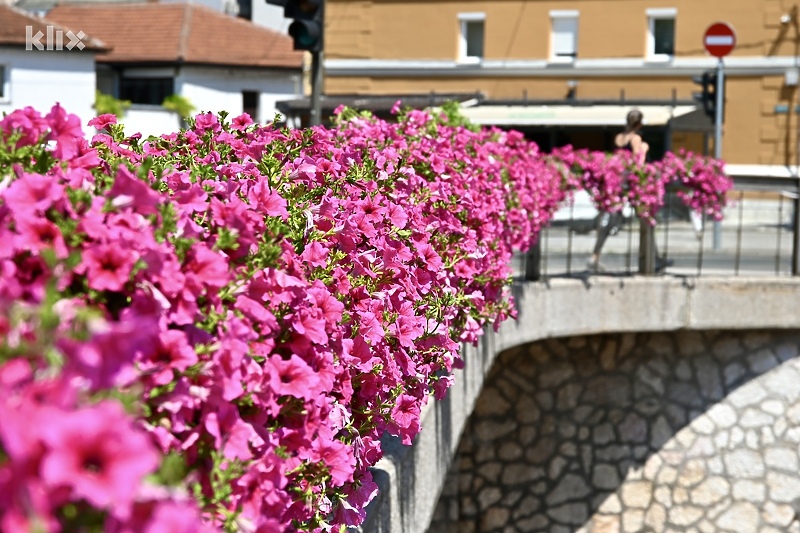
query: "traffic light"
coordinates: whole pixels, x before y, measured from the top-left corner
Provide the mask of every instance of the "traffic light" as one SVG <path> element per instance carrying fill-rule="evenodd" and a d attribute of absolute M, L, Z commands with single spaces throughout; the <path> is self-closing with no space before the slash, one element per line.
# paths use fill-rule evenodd
<path fill-rule="evenodd" d="M 717 76 L 715 72 L 711 71 L 705 71 L 699 76 L 693 76 L 693 82 L 701 86 L 701 91 L 693 93 L 693 99 L 702 105 L 705 114 L 714 121 L 716 114 L 716 94 Z"/>
<path fill-rule="evenodd" d="M 292 20 L 288 30 L 289 35 L 293 38 L 295 50 L 304 50 L 314 52 L 321 52 L 323 44 L 323 0 L 266 0 L 267 3 L 284 7 L 284 16 Z"/>

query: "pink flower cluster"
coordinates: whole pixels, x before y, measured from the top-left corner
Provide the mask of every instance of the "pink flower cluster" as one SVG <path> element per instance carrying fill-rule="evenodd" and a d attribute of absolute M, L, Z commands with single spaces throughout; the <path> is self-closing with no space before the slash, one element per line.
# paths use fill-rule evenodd
<path fill-rule="evenodd" d="M 186 131 L 142 141 L 139 135 L 126 138 L 112 116 L 104 115 L 89 123 L 102 132 L 86 143 L 76 118 L 57 105 L 45 118 L 30 108 L 7 115 L 0 125 L 0 531 L 65 531 L 95 528 L 121 532 L 189 531 L 329 531 L 359 524 L 377 490 L 368 470 L 382 457 L 381 438 L 388 433 L 409 444 L 420 430 L 421 410 L 431 395 L 440 399 L 451 384 L 461 342 L 476 342 L 485 327 L 515 314 L 507 286 L 512 252 L 530 246 L 569 192 L 580 185 L 590 189 L 600 205 L 617 209 L 625 190 L 645 191 L 631 185 L 630 164 L 602 155 L 563 151 L 558 158 L 543 155 L 519 133 L 470 129 L 420 111 L 403 112 L 394 123 L 342 113 L 336 128 L 293 131 L 255 126 L 247 115 L 234 118 L 199 114 Z M 674 159 L 670 179 L 681 182 L 692 205 L 711 212 L 719 206 L 720 166 L 696 158 Z"/>
<path fill-rule="evenodd" d="M 575 150 L 570 146 L 554 150 L 550 157 L 551 163 L 561 170 L 570 190 L 588 190 L 598 209 L 611 212 L 619 211 L 627 201 L 641 219 L 655 225 L 655 214 L 663 205 L 667 189 L 676 189 L 678 197 L 690 208 L 700 213 L 720 219 L 727 200 L 727 192 L 733 188 L 733 182 L 724 172 L 724 165 L 722 161 L 681 150 L 679 154 L 667 153 L 662 160 L 651 163 L 640 163 L 627 151 L 619 151 L 609 154 L 584 150 Z"/>

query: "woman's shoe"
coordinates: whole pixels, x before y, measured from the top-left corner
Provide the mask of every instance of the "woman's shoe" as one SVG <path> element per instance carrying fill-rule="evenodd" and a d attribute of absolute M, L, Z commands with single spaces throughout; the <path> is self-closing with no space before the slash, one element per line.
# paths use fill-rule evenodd
<path fill-rule="evenodd" d="M 674 260 L 667 258 L 668 259 L 660 258 L 656 259 L 655 271 L 660 272 L 666 269 L 666 268 L 674 265 Z"/>
<path fill-rule="evenodd" d="M 587 263 L 587 270 L 596 273 L 605 272 L 606 270 L 605 266 L 597 260 L 590 259 Z"/>

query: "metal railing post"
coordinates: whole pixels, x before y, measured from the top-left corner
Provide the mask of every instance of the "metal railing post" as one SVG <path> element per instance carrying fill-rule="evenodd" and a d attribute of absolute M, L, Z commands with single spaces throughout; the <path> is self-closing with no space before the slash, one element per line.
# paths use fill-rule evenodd
<path fill-rule="evenodd" d="M 639 273 L 647 276 L 655 274 L 656 260 L 655 233 L 655 228 L 649 224 L 646 220 L 640 218 L 640 228 L 639 251 L 638 259 L 639 265 Z"/>
<path fill-rule="evenodd" d="M 793 214 L 792 229 L 793 233 L 792 250 L 792 263 L 791 272 L 794 277 L 800 275 L 800 181 L 795 181 L 795 196 L 793 200 Z"/>
<path fill-rule="evenodd" d="M 532 245 L 526 254 L 525 259 L 525 270 L 524 279 L 528 281 L 541 281 L 541 265 L 542 261 L 541 242 L 540 238 L 536 243 Z"/>

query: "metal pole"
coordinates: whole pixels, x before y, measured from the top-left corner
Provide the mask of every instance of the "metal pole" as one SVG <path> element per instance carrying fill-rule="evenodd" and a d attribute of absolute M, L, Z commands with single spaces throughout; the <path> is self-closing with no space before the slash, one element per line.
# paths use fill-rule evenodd
<path fill-rule="evenodd" d="M 320 41 L 319 50 L 312 52 L 311 81 L 310 124 L 312 127 L 322 124 L 321 96 L 323 91 L 323 69 L 325 38 L 325 1 L 320 2 Z"/>
<path fill-rule="evenodd" d="M 653 275 L 655 272 L 656 261 L 655 244 L 655 228 L 649 224 L 647 220 L 640 218 L 640 229 L 639 252 L 638 262 L 639 264 L 639 273 L 643 275 Z"/>
<path fill-rule="evenodd" d="M 312 52 L 311 79 L 311 94 L 310 117 L 310 125 L 313 127 L 321 124 L 321 103 L 322 81 L 322 68 L 323 52 Z"/>
<path fill-rule="evenodd" d="M 542 256 L 541 243 L 541 233 L 540 238 L 536 243 L 531 246 L 526 255 L 525 260 L 525 272 L 524 279 L 530 281 L 539 281 L 541 278 L 541 260 Z"/>
<path fill-rule="evenodd" d="M 793 217 L 792 230 L 793 228 L 792 261 L 791 272 L 794 277 L 800 275 L 800 181 L 795 180 L 795 196 L 793 200 Z"/>
<path fill-rule="evenodd" d="M 715 159 L 721 159 L 722 155 L 722 123 L 724 99 L 724 64 L 721 57 L 718 62 L 717 73 L 716 102 L 715 131 Z M 721 247 L 721 221 L 715 221 L 713 228 L 713 248 L 718 251 Z"/>

